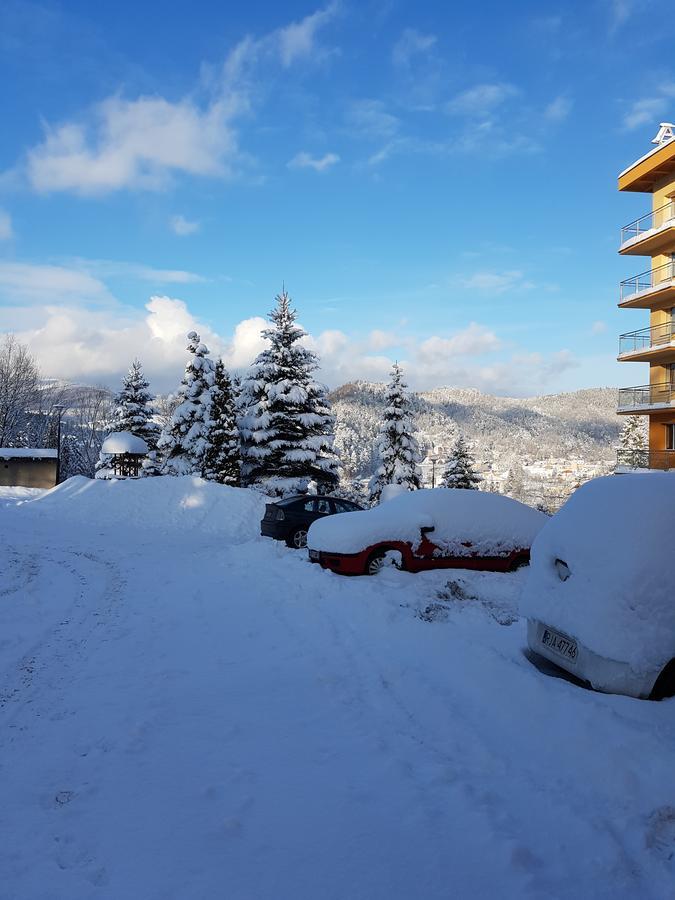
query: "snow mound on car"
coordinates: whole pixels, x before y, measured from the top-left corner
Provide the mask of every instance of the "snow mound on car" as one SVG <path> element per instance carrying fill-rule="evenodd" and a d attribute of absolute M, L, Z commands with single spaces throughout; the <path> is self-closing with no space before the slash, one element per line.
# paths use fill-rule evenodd
<path fill-rule="evenodd" d="M 434 527 L 428 538 L 446 552 L 458 555 L 469 555 L 477 552 L 483 555 L 501 555 L 518 548 L 528 548 L 547 520 L 544 514 L 510 498 L 495 494 L 470 490 L 436 488 L 408 492 L 367 511 L 343 514 L 316 521 L 309 530 L 308 545 L 313 549 L 339 553 L 355 553 L 383 540 L 409 542 L 415 546 L 421 539 L 421 527 Z"/>
<path fill-rule="evenodd" d="M 225 486 L 192 476 L 162 476 L 123 480 L 93 480 L 77 475 L 21 507 L 44 516 L 54 516 L 63 526 L 78 525 L 88 530 L 117 531 L 138 530 L 176 536 L 190 532 L 201 533 L 231 543 L 241 543 L 258 536 L 260 521 L 264 513 L 265 497 L 256 491 Z"/>
<path fill-rule="evenodd" d="M 582 486 L 539 534 L 532 548 L 530 569 L 521 604 L 521 611 L 530 618 L 537 619 L 574 637 L 591 650 L 605 657 L 628 663 L 638 674 L 643 674 L 675 657 L 675 553 L 673 547 L 673 525 L 675 521 L 675 473 L 652 473 L 608 476 L 596 479 Z M 555 564 L 557 559 L 564 561 L 571 572 L 567 580 L 562 581 Z"/>

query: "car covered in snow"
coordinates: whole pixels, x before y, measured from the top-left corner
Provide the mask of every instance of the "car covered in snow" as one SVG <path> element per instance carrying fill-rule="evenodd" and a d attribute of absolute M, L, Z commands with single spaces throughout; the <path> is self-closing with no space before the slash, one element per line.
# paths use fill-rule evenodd
<path fill-rule="evenodd" d="M 673 547 L 673 527 L 675 523 L 675 473 L 653 472 L 600 477 L 580 487 L 540 533 L 533 544 L 531 565 L 520 608 L 528 618 L 528 646 L 534 652 L 599 691 L 656 699 L 675 694 L 675 553 Z"/>
<path fill-rule="evenodd" d="M 412 572 L 440 568 L 459 568 L 498 571 L 508 571 L 528 562 L 531 543 L 548 518 L 544 514 L 510 498 L 501 495 L 473 490 L 436 488 L 407 492 L 364 512 L 316 521 L 310 528 L 307 541 L 310 559 L 337 573 L 355 575 L 376 574 L 389 558 L 400 568 Z"/>
<path fill-rule="evenodd" d="M 261 523 L 261 535 L 284 541 L 291 547 L 298 549 L 306 547 L 308 529 L 313 522 L 322 518 L 340 513 L 356 512 L 363 509 L 354 502 L 335 497 L 321 495 L 297 495 L 266 504 L 265 513 Z"/>

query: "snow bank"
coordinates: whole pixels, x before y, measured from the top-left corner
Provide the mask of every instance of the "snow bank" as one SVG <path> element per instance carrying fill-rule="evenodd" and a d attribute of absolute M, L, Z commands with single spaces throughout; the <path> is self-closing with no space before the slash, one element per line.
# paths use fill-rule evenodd
<path fill-rule="evenodd" d="M 675 519 L 675 473 L 653 473 L 601 477 L 582 486 L 539 534 L 532 548 L 531 566 L 522 601 L 522 612 L 573 636 L 591 650 L 606 657 L 628 663 L 637 673 L 644 674 L 675 656 L 675 553 L 673 549 L 673 523 Z M 556 558 L 565 561 L 571 573 L 566 581 L 561 580 L 555 565 Z"/>
<path fill-rule="evenodd" d="M 485 555 L 505 554 L 517 548 L 528 548 L 538 532 L 548 520 L 544 514 L 510 498 L 491 493 L 470 490 L 437 488 L 407 492 L 367 511 L 343 514 L 316 521 L 309 530 L 308 544 L 312 549 L 352 554 L 380 541 L 407 541 L 415 545 L 420 541 L 422 527 L 434 527 L 428 538 L 444 551 L 458 555 L 469 555 L 477 551 Z"/>
<path fill-rule="evenodd" d="M 127 431 L 121 432 L 112 432 L 104 441 L 101 449 L 104 454 L 120 454 L 125 453 L 138 454 L 142 455 L 148 453 L 148 447 L 145 441 L 141 438 Z"/>
<path fill-rule="evenodd" d="M 239 543 L 258 537 L 260 521 L 264 513 L 265 497 L 257 491 L 225 486 L 192 476 L 161 476 L 130 480 L 93 480 L 77 475 L 21 507 L 46 516 L 54 516 L 65 525 L 73 524 L 91 530 L 119 531 L 141 529 L 147 533 L 182 536 L 187 533 L 200 534 L 221 538 L 228 543 Z"/>
<path fill-rule="evenodd" d="M 44 458 L 57 458 L 57 450 L 46 448 L 0 448 L 0 458 L 6 459 L 19 458 L 39 459 Z"/>

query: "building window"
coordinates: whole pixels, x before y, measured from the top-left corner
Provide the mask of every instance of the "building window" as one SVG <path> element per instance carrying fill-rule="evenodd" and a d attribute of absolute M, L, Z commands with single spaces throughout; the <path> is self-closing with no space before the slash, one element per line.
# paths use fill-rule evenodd
<path fill-rule="evenodd" d="M 670 423 L 665 425 L 666 431 L 666 450 L 675 450 L 675 423 Z"/>

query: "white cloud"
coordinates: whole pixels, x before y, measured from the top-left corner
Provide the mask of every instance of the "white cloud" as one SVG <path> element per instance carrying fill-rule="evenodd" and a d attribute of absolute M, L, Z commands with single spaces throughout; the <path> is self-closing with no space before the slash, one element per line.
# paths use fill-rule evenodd
<path fill-rule="evenodd" d="M 404 67 L 409 65 L 413 57 L 419 54 L 424 54 L 436 44 L 437 40 L 436 36 L 432 34 L 424 34 L 412 28 L 407 28 L 402 32 L 401 36 L 394 46 L 392 52 L 392 59 L 395 65 Z"/>
<path fill-rule="evenodd" d="M 496 108 L 519 93 L 517 87 L 505 82 L 498 83 L 486 83 L 477 85 L 462 92 L 446 104 L 446 112 L 453 114 L 481 117 L 489 114 Z"/>
<path fill-rule="evenodd" d="M 667 109 L 669 104 L 667 100 L 663 97 L 651 97 L 638 100 L 631 104 L 623 119 L 623 127 L 628 130 L 633 130 L 645 124 L 653 124 L 655 129 L 659 119 Z"/>
<path fill-rule="evenodd" d="M 177 236 L 187 236 L 199 231 L 201 226 L 199 221 L 190 221 L 180 214 L 170 217 L 169 224 L 171 229 Z"/>
<path fill-rule="evenodd" d="M 624 24 L 629 19 L 633 12 L 635 7 L 635 0 L 608 0 L 610 19 L 610 27 L 613 32 Z"/>
<path fill-rule="evenodd" d="M 179 172 L 200 176 L 231 177 L 238 156 L 237 141 L 231 122 L 238 109 L 236 102 L 219 100 L 201 109 L 190 98 L 174 104 L 160 97 L 142 97 L 136 100 L 127 100 L 114 96 L 98 104 L 85 122 L 67 122 L 54 128 L 47 127 L 46 139 L 28 152 L 26 165 L 29 183 L 38 192 L 71 191 L 81 194 L 103 194 L 125 188 L 162 189 L 173 174 Z"/>
<path fill-rule="evenodd" d="M 323 157 L 317 158 L 312 157 L 309 153 L 303 151 L 299 153 L 292 159 L 287 164 L 289 168 L 311 168 L 318 172 L 322 172 L 339 162 L 340 158 L 336 153 L 326 153 Z"/>
<path fill-rule="evenodd" d="M 287 68 L 299 59 L 304 59 L 316 57 L 317 53 L 323 53 L 317 47 L 316 37 L 319 30 L 327 24 L 336 14 L 340 5 L 336 2 L 331 2 L 328 6 L 309 15 L 300 21 L 281 28 L 275 33 L 282 65 Z"/>
<path fill-rule="evenodd" d="M 47 303 L 25 309 L 0 307 L 0 330 L 12 330 L 32 348 L 45 374 L 116 387 L 130 360 L 139 356 L 155 391 L 175 390 L 186 362 L 186 333 L 195 329 L 214 355 L 222 355 L 227 365 L 234 369 L 246 368 L 265 345 L 260 333 L 269 323 L 259 315 L 238 322 L 229 335 L 218 332 L 194 315 L 183 300 L 161 295 L 153 296 L 142 311 L 126 307 L 85 308 L 66 303 Z M 453 334 L 397 339 L 396 335 L 376 331 L 367 336 L 351 335 L 334 328 L 307 337 L 306 344 L 320 354 L 321 366 L 319 377 L 333 387 L 353 379 L 386 380 L 394 359 L 400 360 L 412 389 L 423 389 L 444 385 L 473 387 L 502 394 L 528 394 L 555 384 L 560 374 L 578 364 L 567 350 L 546 354 L 516 352 L 503 359 L 505 347 L 497 334 L 477 322 Z"/>
<path fill-rule="evenodd" d="M 170 284 L 202 283 L 207 280 L 202 276 L 186 270 L 161 269 L 141 264 L 110 260 L 92 260 L 79 258 L 72 261 L 74 267 L 103 278 L 129 278 L 148 282 L 159 285 Z"/>
<path fill-rule="evenodd" d="M 492 330 L 476 323 L 471 323 L 468 327 L 449 338 L 442 338 L 438 336 L 432 336 L 421 343 L 419 347 L 418 356 L 420 360 L 428 362 L 430 358 L 443 358 L 448 359 L 460 355 L 478 355 L 493 352 L 501 348 L 502 342 Z"/>
<path fill-rule="evenodd" d="M 510 270 L 501 273 L 485 271 L 477 272 L 462 281 L 463 286 L 467 289 L 494 293 L 499 294 L 516 289 L 530 289 L 534 287 L 533 283 L 525 278 L 523 272 L 519 270 Z"/>
<path fill-rule="evenodd" d="M 87 301 L 100 302 L 113 300 L 107 289 L 102 282 L 86 272 L 76 269 L 50 265 L 36 265 L 13 262 L 0 262 L 0 292 L 8 302 L 71 302 Z"/>
<path fill-rule="evenodd" d="M 175 101 L 159 96 L 144 96 L 128 99 L 116 94 L 103 100 L 78 117 L 55 125 L 46 124 L 44 140 L 28 150 L 24 161 L 2 177 L 14 181 L 23 176 L 33 190 L 43 193 L 69 191 L 83 195 L 102 195 L 122 189 L 162 190 L 177 174 L 226 179 L 238 176 L 249 158 L 239 151 L 236 123 L 239 117 L 251 111 L 254 97 L 260 93 L 260 73 L 253 69 L 263 64 L 289 67 L 299 61 L 315 61 L 324 58 L 328 52 L 318 44 L 318 33 L 338 14 L 338 2 L 331 3 L 297 22 L 293 22 L 257 39 L 246 37 L 228 55 L 217 78 L 213 67 L 203 66 L 200 83 L 185 98 Z M 200 102 L 197 98 L 206 91 L 211 100 Z"/>
<path fill-rule="evenodd" d="M 591 327 L 591 334 L 596 335 L 602 334 L 606 332 L 608 327 L 606 322 L 599 320 L 593 323 Z"/>
<path fill-rule="evenodd" d="M 13 229 L 11 217 L 6 211 L 0 209 L 0 241 L 5 240 L 10 240 L 13 236 Z"/>
<path fill-rule="evenodd" d="M 548 104 L 544 111 L 544 117 L 551 122 L 560 122 L 565 120 L 569 115 L 572 109 L 573 103 L 568 97 L 563 96 L 559 96 Z"/>
<path fill-rule="evenodd" d="M 367 138 L 385 138 L 393 136 L 398 130 L 400 125 L 399 119 L 387 111 L 383 101 L 368 99 L 362 99 L 352 103 L 347 112 L 347 123 L 351 132 Z"/>

